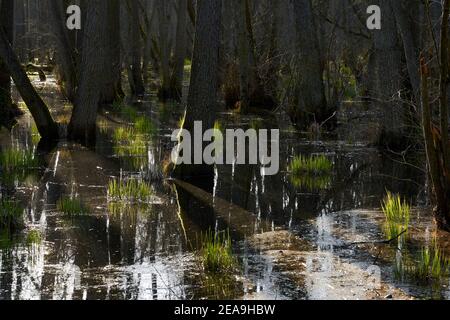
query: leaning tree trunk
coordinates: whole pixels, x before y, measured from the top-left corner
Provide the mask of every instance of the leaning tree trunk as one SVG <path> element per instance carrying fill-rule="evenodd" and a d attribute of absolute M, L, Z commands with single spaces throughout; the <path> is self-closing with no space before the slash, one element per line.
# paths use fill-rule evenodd
<path fill-rule="evenodd" d="M 7 68 L 2 59 L 0 59 L 0 113 L 1 117 L 0 119 L 0 123 L 7 124 L 12 120 L 12 114 L 11 85 L 11 77 Z M 4 28 L 3 29 L 10 43 L 14 42 L 13 41 L 13 25 L 14 21 L 13 17 L 14 11 L 14 0 L 2 0 L 0 8 L 0 28 Z"/>
<path fill-rule="evenodd" d="M 300 74 L 296 75 L 299 82 L 297 96 L 298 102 L 294 110 L 290 110 L 290 115 L 293 122 L 298 128 L 306 128 L 314 122 L 320 123 L 328 118 L 331 114 L 327 107 L 323 78 L 323 67 L 316 30 L 311 0 L 295 0 L 294 3 L 294 11 L 298 34 L 298 60 L 297 68 Z"/>
<path fill-rule="evenodd" d="M 2 28 L 0 28 L 0 58 L 4 63 L 8 70 L 21 96 L 33 117 L 42 139 L 49 140 L 58 138 L 58 128 L 56 124 L 53 120 L 49 111 L 46 105 L 34 88 L 29 79 L 26 73 L 23 69 L 11 45 L 7 36 Z"/>
<path fill-rule="evenodd" d="M 197 15 L 191 78 L 185 119 L 183 128 L 192 133 L 194 132 L 194 122 L 201 121 L 204 131 L 213 128 L 216 119 L 216 115 L 218 108 L 218 77 L 219 59 L 221 20 L 221 14 L 222 0 L 198 0 L 197 5 Z M 203 176 L 210 176 L 213 172 L 213 167 L 205 165 L 184 165 L 176 167 L 176 174 L 184 178 Z"/>
<path fill-rule="evenodd" d="M 79 86 L 72 116 L 69 126 L 69 137 L 84 144 L 89 144 L 95 140 L 97 111 L 100 98 L 100 90 L 104 86 L 102 73 L 103 71 L 103 54 L 104 49 L 101 44 L 103 43 L 102 38 L 106 33 L 106 1 L 102 0 L 91 0 L 86 3 L 86 16 L 81 65 Z"/>

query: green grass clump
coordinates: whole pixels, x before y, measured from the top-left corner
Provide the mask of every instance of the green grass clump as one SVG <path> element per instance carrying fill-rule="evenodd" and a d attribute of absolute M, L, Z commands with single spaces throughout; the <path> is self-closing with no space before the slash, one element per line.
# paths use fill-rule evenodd
<path fill-rule="evenodd" d="M 149 119 L 145 117 L 141 117 L 137 119 L 135 125 L 135 129 L 138 133 L 147 135 L 151 135 L 155 134 L 156 130 L 154 123 Z"/>
<path fill-rule="evenodd" d="M 26 243 L 28 246 L 37 245 L 41 244 L 42 240 L 41 233 L 37 230 L 33 229 L 28 232 L 26 240 Z"/>
<path fill-rule="evenodd" d="M 8 149 L 4 151 L 0 152 L 0 166 L 3 171 L 10 172 L 21 169 L 35 168 L 39 166 L 39 162 L 38 160 L 31 151 L 23 150 Z"/>
<path fill-rule="evenodd" d="M 134 108 L 130 106 L 125 106 L 121 109 L 121 113 L 125 119 L 131 122 L 135 122 L 138 117 L 138 113 L 135 108 Z"/>
<path fill-rule="evenodd" d="M 113 138 L 114 142 L 118 143 L 125 142 L 132 140 L 135 138 L 135 133 L 133 129 L 132 128 L 124 127 L 120 127 L 116 129 L 113 134 Z"/>
<path fill-rule="evenodd" d="M 152 195 L 152 191 L 151 186 L 144 182 L 136 179 L 130 179 L 125 181 L 121 181 L 113 180 L 109 182 L 108 189 L 108 197 L 109 201 L 117 201 L 129 203 L 134 203 L 145 202 L 149 201 Z"/>
<path fill-rule="evenodd" d="M 57 210 L 65 215 L 69 217 L 75 217 L 87 214 L 88 212 L 87 208 L 84 206 L 80 199 L 72 197 L 64 197 L 60 199 L 59 199 L 57 203 Z"/>
<path fill-rule="evenodd" d="M 323 155 L 314 156 L 306 157 L 301 155 L 294 158 L 290 164 L 289 169 L 293 175 L 308 174 L 312 174 L 316 175 L 327 174 L 331 173 L 333 166 L 332 162 L 328 158 Z"/>
<path fill-rule="evenodd" d="M 406 277 L 421 284 L 438 283 L 442 281 L 445 278 L 449 276 L 450 268 L 450 260 L 445 256 L 443 251 L 437 243 L 436 239 L 434 239 L 432 244 L 421 248 L 415 259 L 410 259 L 406 262 L 400 261 L 396 267 L 396 277 L 399 279 L 403 279 Z"/>
<path fill-rule="evenodd" d="M 385 233 L 388 239 L 392 239 L 398 236 L 402 233 L 408 230 L 409 226 L 410 218 L 410 205 L 401 199 L 400 195 L 395 195 L 390 192 L 388 192 L 382 203 L 382 210 L 384 214 L 386 219 L 385 228 Z"/>
<path fill-rule="evenodd" d="M 18 202 L 10 200 L 0 199 L 0 230 L 8 232 L 13 232 L 18 231 L 24 228 L 23 209 Z"/>
<path fill-rule="evenodd" d="M 202 244 L 201 251 L 203 266 L 205 271 L 213 273 L 222 273 L 230 271 L 233 269 L 236 263 L 235 259 L 232 254 L 231 239 L 229 233 L 216 233 L 209 231 L 204 235 L 202 237 Z"/>

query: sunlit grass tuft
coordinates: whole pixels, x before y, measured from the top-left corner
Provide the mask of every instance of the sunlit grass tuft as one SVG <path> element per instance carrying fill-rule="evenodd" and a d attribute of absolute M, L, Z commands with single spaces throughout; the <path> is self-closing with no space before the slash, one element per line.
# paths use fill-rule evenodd
<path fill-rule="evenodd" d="M 0 230 L 8 232 L 14 232 L 23 229 L 24 227 L 23 209 L 17 201 L 1 199 L 0 202 Z"/>
<path fill-rule="evenodd" d="M 135 129 L 138 133 L 146 135 L 154 135 L 156 131 L 156 129 L 154 123 L 149 119 L 145 117 L 141 117 L 137 119 L 135 123 Z"/>
<path fill-rule="evenodd" d="M 9 149 L 4 151 L 0 152 L 0 167 L 3 171 L 10 172 L 16 170 L 22 169 L 35 168 L 39 166 L 39 160 L 35 157 L 33 152 L 26 150 L 21 150 Z"/>
<path fill-rule="evenodd" d="M 328 174 L 332 171 L 333 165 L 329 159 L 323 155 L 314 156 L 306 157 L 301 155 L 294 158 L 290 164 L 289 169 L 293 175 L 308 174 Z"/>
<path fill-rule="evenodd" d="M 392 239 L 399 236 L 402 233 L 407 231 L 409 227 L 410 217 L 410 205 L 401 199 L 400 195 L 395 195 L 390 192 L 388 192 L 382 203 L 382 210 L 384 214 L 386 219 L 385 228 L 385 234 L 387 238 Z"/>
<path fill-rule="evenodd" d="M 118 201 L 122 202 L 131 203 L 148 202 L 150 199 L 153 193 L 150 185 L 140 180 L 135 179 L 131 179 L 124 181 L 119 181 L 115 180 L 110 181 L 108 187 L 108 197 L 109 201 Z"/>
<path fill-rule="evenodd" d="M 203 266 L 205 271 L 213 273 L 225 273 L 232 270 L 235 267 L 236 261 L 232 253 L 231 240 L 229 233 L 215 233 L 209 230 L 206 234 L 202 235 L 202 245 L 201 250 Z"/>
<path fill-rule="evenodd" d="M 64 197 L 60 199 L 59 199 L 57 203 L 57 210 L 65 215 L 69 217 L 75 217 L 84 215 L 88 213 L 88 211 L 86 207 L 85 207 L 80 199 L 75 197 Z"/>

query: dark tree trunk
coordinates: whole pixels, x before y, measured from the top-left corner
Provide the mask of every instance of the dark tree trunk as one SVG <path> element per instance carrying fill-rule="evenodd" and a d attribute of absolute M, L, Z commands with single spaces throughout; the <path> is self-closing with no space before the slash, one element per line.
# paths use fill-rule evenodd
<path fill-rule="evenodd" d="M 103 75 L 104 77 L 104 85 L 101 93 L 100 104 L 111 104 L 116 100 L 122 98 L 124 94 L 122 90 L 121 81 L 121 55 L 120 45 L 121 41 L 120 36 L 120 0 L 107 0 L 107 32 L 104 36 L 104 45 L 106 49 L 105 53 L 104 62 L 105 62 Z"/>
<path fill-rule="evenodd" d="M 141 37 L 140 26 L 138 0 L 128 0 L 130 13 L 130 20 L 129 18 L 131 36 L 130 34 L 131 56 L 131 68 L 132 84 L 133 94 L 139 96 L 145 94 L 145 91 L 142 73 L 142 62 Z"/>
<path fill-rule="evenodd" d="M 328 118 L 331 114 L 328 109 L 325 96 L 325 92 L 323 80 L 323 68 L 322 57 L 320 53 L 319 44 L 316 32 L 314 17 L 312 7 L 311 0 L 295 0 L 294 3 L 294 11 L 298 34 L 298 59 L 297 70 L 299 73 L 296 77 L 299 82 L 297 95 L 298 101 L 296 108 L 290 111 L 290 115 L 293 122 L 296 126 L 303 129 L 309 126 L 314 122 L 320 123 Z"/>
<path fill-rule="evenodd" d="M 64 8 L 64 4 L 59 0 L 49 0 L 52 28 L 56 38 L 57 54 L 56 52 L 57 67 L 59 74 L 62 89 L 68 100 L 73 102 L 75 98 L 75 93 L 77 85 L 77 59 L 74 46 L 74 42 L 70 42 L 69 34 L 66 25 Z"/>
<path fill-rule="evenodd" d="M 7 36 L 2 28 L 0 28 L 0 59 L 2 59 L 7 67 L 10 74 L 13 79 L 17 89 L 32 115 L 42 139 L 49 140 L 58 138 L 58 128 L 56 124 L 53 120 L 49 111 L 45 103 L 38 94 L 32 85 L 26 73 L 23 69 L 11 45 Z"/>
<path fill-rule="evenodd" d="M 9 125 L 13 118 L 12 106 L 11 93 L 11 77 L 6 65 L 1 58 L 0 60 L 0 124 L 9 126 Z M 13 43 L 14 5 L 14 0 L 2 0 L 0 8 L 0 28 L 4 28 L 3 29 L 10 43 Z"/>
<path fill-rule="evenodd" d="M 174 68 L 171 79 L 171 97 L 177 100 L 181 100 L 182 96 L 182 85 L 184 73 L 184 64 L 186 56 L 187 48 L 187 35 L 188 37 L 187 29 L 188 7 L 188 0 L 180 0 L 178 3 L 178 17 L 176 35 L 176 39 L 174 57 Z"/>
<path fill-rule="evenodd" d="M 187 130 L 193 134 L 194 122 L 201 121 L 204 131 L 213 128 L 216 120 L 216 116 L 218 109 L 218 80 L 221 19 L 221 12 L 222 0 L 198 0 L 197 5 L 197 21 L 195 36 L 191 78 L 184 127 Z M 200 176 L 211 176 L 213 172 L 213 167 L 204 165 L 184 165 L 177 167 L 176 174 L 184 178 Z"/>
<path fill-rule="evenodd" d="M 89 145 L 95 140 L 96 124 L 98 106 L 100 99 L 100 90 L 104 86 L 102 73 L 103 71 L 103 59 L 104 49 L 101 45 L 103 42 L 101 37 L 105 35 L 106 29 L 106 1 L 100 0 L 89 0 L 86 5 L 86 16 L 81 65 L 80 82 L 75 101 L 72 117 L 69 126 L 69 137 L 74 140 Z"/>

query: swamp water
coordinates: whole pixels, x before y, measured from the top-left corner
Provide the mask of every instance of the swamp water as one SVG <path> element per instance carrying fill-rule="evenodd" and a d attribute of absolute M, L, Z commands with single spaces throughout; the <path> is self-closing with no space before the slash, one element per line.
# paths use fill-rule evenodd
<path fill-rule="evenodd" d="M 22 170 L 19 175 L 1 171 L 1 198 L 19 200 L 24 209 L 26 225 L 24 231 L 0 236 L 0 299 L 337 299 L 373 299 L 450 298 L 449 280 L 445 277 L 432 283 L 422 283 L 400 274 L 395 266 L 406 257 L 415 257 L 422 246 L 436 236 L 445 253 L 449 255 L 449 244 L 443 240 L 446 236 L 435 231 L 428 211 L 420 208 L 425 198 L 424 172 L 365 145 L 334 139 L 314 143 L 287 128 L 281 131 L 281 170 L 278 175 L 262 177 L 258 166 L 220 166 L 216 168 L 214 181 L 181 182 L 162 179 L 162 168 L 173 145 L 169 138 L 181 115 L 179 106 L 157 104 L 155 96 L 149 96 L 118 114 L 106 111 L 99 118 L 97 145 L 91 150 L 63 141 L 48 153 L 36 152 L 39 140 L 29 115 L 24 115 L 11 133 L 0 132 L 0 150 L 27 150 L 38 154 L 39 166 Z M 232 250 L 237 266 L 230 275 L 211 274 L 203 270 L 199 251 L 201 235 L 210 230 L 227 231 L 232 241 Z M 412 227 L 403 241 L 386 244 L 374 243 L 386 239 L 383 232 L 384 216 L 379 207 L 387 190 L 400 194 L 414 206 L 411 219 Z M 331 173 L 320 177 L 292 177 L 288 169 L 291 160 L 300 153 L 306 156 L 317 154 L 325 155 L 333 164 Z M 111 181 L 119 181 L 130 177 L 147 183 L 153 189 L 145 204 L 108 198 L 108 187 Z M 222 126 L 227 128 L 244 127 L 277 126 L 277 119 L 269 119 L 222 114 Z M 61 199 L 77 199 L 88 214 L 68 216 L 60 211 Z M 52 107 L 64 104 L 54 99 L 54 85 L 44 97 Z M 66 113 L 61 108 L 53 113 L 63 119 Z M 52 86 L 52 78 L 44 85 Z"/>

